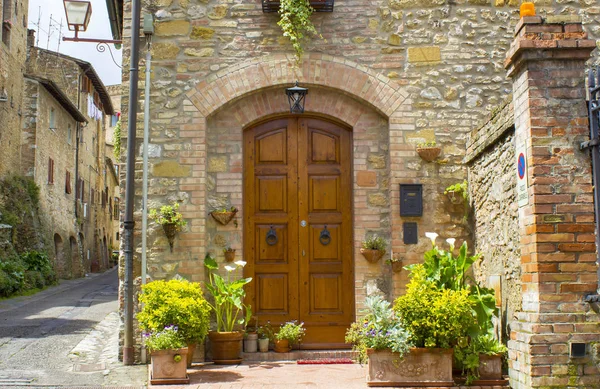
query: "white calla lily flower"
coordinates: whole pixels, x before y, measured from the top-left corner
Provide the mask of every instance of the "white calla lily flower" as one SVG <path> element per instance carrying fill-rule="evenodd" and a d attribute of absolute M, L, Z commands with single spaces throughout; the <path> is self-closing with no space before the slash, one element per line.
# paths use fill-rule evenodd
<path fill-rule="evenodd" d="M 247 264 L 247 262 L 242 260 L 237 261 L 233 262 L 238 266 L 243 267 Z"/>
<path fill-rule="evenodd" d="M 454 238 L 450 238 L 446 239 L 446 241 L 450 246 L 451 252 L 454 249 L 455 245 L 455 243 L 456 239 Z"/>
<path fill-rule="evenodd" d="M 226 265 L 225 268 L 228 272 L 234 271 L 237 268 L 229 265 Z"/>
<path fill-rule="evenodd" d="M 431 240 L 433 246 L 435 246 L 435 241 L 436 239 L 439 235 L 437 233 L 433 232 L 427 232 L 426 231 L 425 236 Z"/>

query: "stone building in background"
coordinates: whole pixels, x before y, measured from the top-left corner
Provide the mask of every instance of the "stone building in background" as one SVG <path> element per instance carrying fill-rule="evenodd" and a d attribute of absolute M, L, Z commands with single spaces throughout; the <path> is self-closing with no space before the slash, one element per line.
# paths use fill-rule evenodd
<path fill-rule="evenodd" d="M 40 215 L 45 246 L 61 278 L 80 277 L 89 272 L 103 270 L 109 267 L 110 252 L 115 242 L 114 195 L 118 183 L 112 155 L 106 153 L 104 124 L 107 115 L 113 115 L 113 107 L 105 87 L 93 68 L 88 62 L 43 49 L 34 47 L 34 31 L 27 31 L 28 1 L 3 0 L 2 13 L 2 40 L 0 47 L 0 176 L 21 175 L 32 177 L 40 189 Z"/>
<path fill-rule="evenodd" d="M 361 242 L 374 234 L 387 239 L 387 258 L 400 258 L 405 265 L 419 262 L 431 243 L 424 232 L 438 232 L 440 246 L 447 237 L 468 242 L 484 255 L 474 275 L 496 289 L 503 314 L 500 333 L 509 344 L 511 385 L 516 388 L 573 386 L 582 388 L 600 380 L 597 363 L 598 317 L 583 299 L 598 288 L 593 240 L 593 211 L 589 157 L 578 148 L 587 135 L 584 86 L 586 60 L 599 61 L 596 41 L 600 36 L 600 10 L 595 1 L 539 1 L 538 12 L 545 20 L 535 18 L 519 25 L 518 2 L 500 0 L 430 1 L 407 0 L 335 2 L 333 12 L 314 13 L 311 18 L 322 37 L 307 41 L 303 58 L 296 63 L 288 40 L 282 36 L 276 13 L 264 13 L 259 2 L 181 1 L 146 1 L 144 11 L 155 15 L 152 57 L 149 208 L 176 202 L 188 224 L 171 251 L 160 227 L 150 224 L 147 272 L 154 280 L 181 276 L 194 281 L 207 280 L 201 260 L 209 253 L 223 263 L 223 247 L 237 248 L 237 258 L 248 262 L 243 274 L 254 278 L 248 289 L 248 301 L 261 322 L 304 321 L 308 327 L 306 348 L 339 347 L 349 324 L 359 315 L 367 295 L 382 294 L 392 299 L 404 292 L 408 272 L 393 273 L 385 260 L 370 264 L 360 253 Z M 515 148 L 525 147 L 529 169 L 528 205 L 516 203 Z M 304 114 L 291 114 L 285 90 L 296 82 L 309 89 Z M 444 192 L 446 186 L 469 180 L 470 203 L 455 204 Z M 223 226 L 210 216 L 210 211 L 238 207 L 236 221 Z M 442 153 L 432 162 L 419 157 L 417 145 L 435 141 Z M 569 352 L 572 343 L 586 343 L 586 358 L 570 359 Z M 135 238 L 134 271 L 140 276 L 140 240 Z M 139 114 L 136 158 L 140 158 L 142 118 Z M 129 62 L 128 47 L 131 30 L 125 30 L 124 64 Z M 123 107 L 127 106 L 128 73 L 124 73 Z M 136 238 L 141 225 L 141 212 L 136 212 Z M 124 20 L 131 20 L 131 8 L 126 2 Z M 136 211 L 140 211 L 140 191 L 136 191 Z M 124 129 L 128 113 L 123 109 Z M 411 198 L 420 199 L 410 208 Z"/>
<path fill-rule="evenodd" d="M 107 88 L 112 104 L 115 109 L 114 114 L 107 119 L 105 124 L 106 134 L 105 140 L 106 144 L 106 156 L 114 162 L 113 169 L 117 183 L 111 193 L 113 210 L 112 229 L 113 234 L 111 238 L 111 250 L 115 251 L 119 249 L 120 235 L 120 188 L 118 184 L 120 167 L 119 162 L 115 154 L 115 130 L 120 120 L 120 109 L 121 105 L 122 85 L 109 85 Z M 126 144 L 119 147 L 125 148 Z"/>

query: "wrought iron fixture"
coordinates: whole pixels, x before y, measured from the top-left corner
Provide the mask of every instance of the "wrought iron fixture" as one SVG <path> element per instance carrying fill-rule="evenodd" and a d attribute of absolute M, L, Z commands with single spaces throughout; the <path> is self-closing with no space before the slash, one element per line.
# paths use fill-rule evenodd
<path fill-rule="evenodd" d="M 114 63 L 120 68 L 121 67 L 115 60 L 109 44 L 115 44 L 118 49 L 122 42 L 121 40 L 112 40 L 88 38 L 80 38 L 77 34 L 81 31 L 85 32 L 86 31 L 91 18 L 92 10 L 91 2 L 84 0 L 63 0 L 67 20 L 67 24 L 70 31 L 74 31 L 76 35 L 72 38 L 68 37 L 63 37 L 63 41 L 93 43 L 97 43 L 96 50 L 101 53 L 106 51 L 107 47 Z"/>
<path fill-rule="evenodd" d="M 298 81 L 296 81 L 295 86 L 290 88 L 286 88 L 286 92 L 290 106 L 290 113 L 303 113 L 304 111 L 305 97 L 308 92 L 308 88 L 305 88 L 298 86 Z"/>
<path fill-rule="evenodd" d="M 334 4 L 334 0 L 309 0 L 311 7 L 317 12 L 333 12 Z M 271 13 L 278 12 L 280 7 L 280 0 L 262 0 L 262 8 L 264 13 Z"/>

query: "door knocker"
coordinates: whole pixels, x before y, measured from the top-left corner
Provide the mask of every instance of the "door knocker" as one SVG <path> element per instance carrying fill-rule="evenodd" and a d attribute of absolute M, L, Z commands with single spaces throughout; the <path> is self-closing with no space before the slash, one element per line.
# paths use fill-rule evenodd
<path fill-rule="evenodd" d="M 278 240 L 277 234 L 275 230 L 272 225 L 271 225 L 269 230 L 266 235 L 266 243 L 270 246 L 277 244 Z"/>
<path fill-rule="evenodd" d="M 321 243 L 322 244 L 326 246 L 327 245 L 331 242 L 331 238 L 330 233 L 327 229 L 327 226 L 325 225 L 323 230 L 320 232 L 320 236 L 319 239 Z"/>

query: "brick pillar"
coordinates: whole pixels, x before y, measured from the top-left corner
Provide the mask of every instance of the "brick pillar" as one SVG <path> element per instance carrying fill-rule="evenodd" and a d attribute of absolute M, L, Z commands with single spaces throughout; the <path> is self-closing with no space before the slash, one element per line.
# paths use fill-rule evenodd
<path fill-rule="evenodd" d="M 579 152 L 579 143 L 590 138 L 585 95 L 585 63 L 595 46 L 595 41 L 589 40 L 580 23 L 570 17 L 553 17 L 546 20 L 535 16 L 522 18 L 516 27 L 515 38 L 507 55 L 505 65 L 512 80 L 517 152 L 526 151 L 528 187 L 526 193 L 528 204 L 519 206 L 519 226 L 521 238 L 522 288 L 522 308 L 511 325 L 511 339 L 509 343 L 509 374 L 512 388 L 600 388 L 599 360 L 600 324 L 598 315 L 583 299 L 587 293 L 596 293 L 597 285 L 591 164 L 589 152 Z M 586 357 L 570 358 L 569 350 L 572 342 L 586 343 Z"/>

